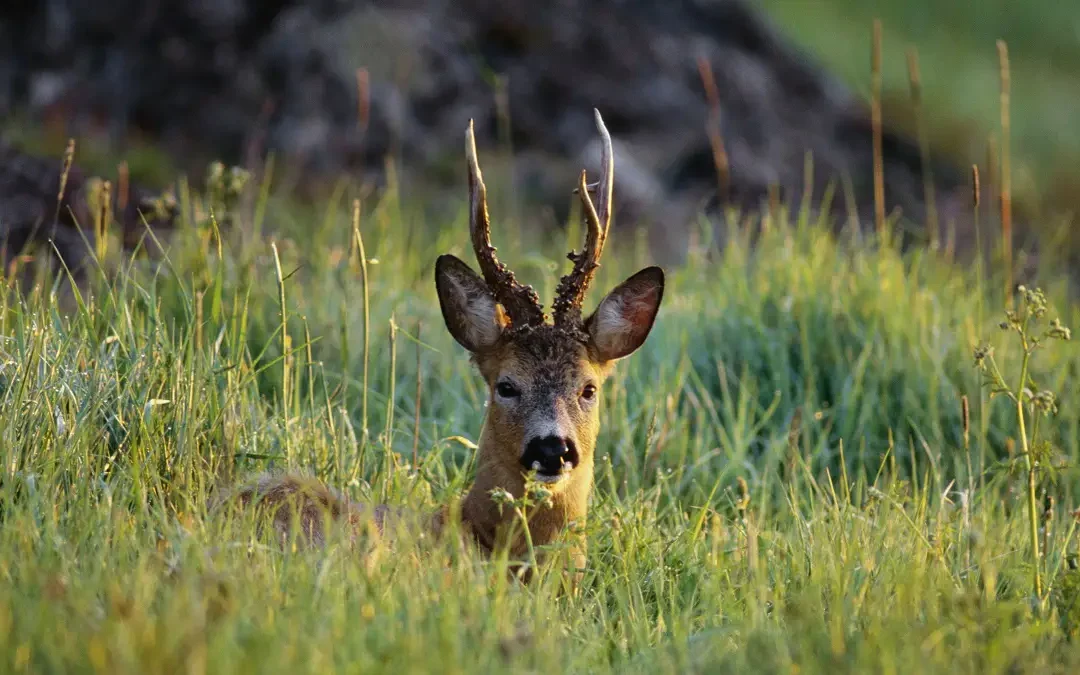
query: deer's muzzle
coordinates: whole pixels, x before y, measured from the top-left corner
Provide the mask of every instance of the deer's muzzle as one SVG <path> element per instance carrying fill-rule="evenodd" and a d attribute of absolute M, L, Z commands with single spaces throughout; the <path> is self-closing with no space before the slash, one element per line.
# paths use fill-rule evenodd
<path fill-rule="evenodd" d="M 573 440 L 556 436 L 548 436 L 532 439 L 527 443 L 525 451 L 521 457 L 521 463 L 525 471 L 535 471 L 538 480 L 546 482 L 553 482 L 568 474 L 579 463 L 579 455 L 575 444 Z"/>

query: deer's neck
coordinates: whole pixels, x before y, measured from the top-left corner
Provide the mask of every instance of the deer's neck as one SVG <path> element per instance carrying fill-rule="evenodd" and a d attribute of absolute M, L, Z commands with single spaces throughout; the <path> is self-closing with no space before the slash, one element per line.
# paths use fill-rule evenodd
<path fill-rule="evenodd" d="M 462 503 L 462 518 L 469 527 L 482 547 L 489 551 L 502 544 L 508 544 L 512 555 L 522 554 L 527 548 L 520 521 L 512 506 L 504 505 L 501 513 L 490 492 L 496 489 L 506 490 L 519 499 L 525 492 L 524 476 L 519 468 L 507 466 L 498 460 L 486 438 L 482 437 L 478 455 L 477 478 Z M 531 507 L 525 513 L 533 546 L 541 546 L 553 542 L 565 531 L 571 522 L 584 523 L 587 511 L 587 505 L 592 486 L 592 463 L 578 466 L 565 483 L 557 487 L 550 507 L 539 505 Z"/>

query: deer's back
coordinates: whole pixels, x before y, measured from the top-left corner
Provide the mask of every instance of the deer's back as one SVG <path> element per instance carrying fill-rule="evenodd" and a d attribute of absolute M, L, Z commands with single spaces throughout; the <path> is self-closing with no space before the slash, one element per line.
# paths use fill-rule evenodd
<path fill-rule="evenodd" d="M 325 544 L 328 527 L 343 526 L 350 539 L 360 535 L 372 525 L 380 535 L 392 510 L 386 505 L 367 507 L 354 501 L 317 479 L 293 474 L 263 474 L 243 485 L 221 501 L 220 506 L 230 503 L 243 508 L 255 508 L 261 519 L 267 517 L 276 534 L 287 540 L 296 532 L 305 541 L 313 545 Z"/>

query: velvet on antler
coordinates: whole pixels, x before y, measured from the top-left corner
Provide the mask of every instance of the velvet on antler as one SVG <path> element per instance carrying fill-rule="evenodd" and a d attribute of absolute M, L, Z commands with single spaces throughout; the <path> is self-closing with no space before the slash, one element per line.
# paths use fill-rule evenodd
<path fill-rule="evenodd" d="M 478 162 L 472 120 L 467 131 L 466 153 L 469 167 L 470 229 L 472 245 L 483 277 L 496 301 L 502 305 L 514 328 L 544 324 L 545 316 L 538 295 L 532 287 L 518 282 L 513 273 L 496 256 L 496 248 L 491 244 L 489 219 L 486 201 L 486 191 Z"/>
<path fill-rule="evenodd" d="M 582 325 L 581 309 L 585 294 L 595 274 L 606 240 L 610 223 L 614 176 L 613 150 L 610 135 L 599 112 L 594 110 L 595 121 L 602 140 L 600 178 L 594 186 L 587 185 L 584 170 L 581 175 L 577 192 L 581 201 L 587 225 L 585 246 L 580 253 L 572 251 L 567 256 L 574 264 L 573 269 L 559 281 L 553 306 L 554 325 L 573 330 L 579 329 Z M 595 206 L 589 193 L 595 187 L 597 199 Z"/>
<path fill-rule="evenodd" d="M 576 191 L 581 201 L 587 225 L 585 246 L 580 253 L 572 251 L 567 256 L 574 264 L 571 271 L 560 279 L 552 307 L 555 326 L 577 332 L 583 328 L 582 305 L 585 295 L 598 267 L 610 226 L 614 175 L 614 159 L 611 138 L 599 112 L 594 110 L 595 121 L 602 140 L 600 175 L 598 183 L 588 185 L 583 171 Z M 469 168 L 470 231 L 473 248 L 484 279 L 497 302 L 501 304 L 514 327 L 535 326 L 545 323 L 543 308 L 534 289 L 517 281 L 513 273 L 496 256 L 490 238 L 490 225 L 486 201 L 486 190 L 478 163 L 473 126 L 471 120 L 467 132 L 467 156 Z M 591 191 L 596 193 L 596 203 L 590 195 Z"/>

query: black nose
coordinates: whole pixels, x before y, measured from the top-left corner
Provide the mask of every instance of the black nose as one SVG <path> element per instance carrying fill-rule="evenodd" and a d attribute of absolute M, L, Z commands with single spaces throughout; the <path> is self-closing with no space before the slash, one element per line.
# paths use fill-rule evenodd
<path fill-rule="evenodd" d="M 578 453 L 572 440 L 553 436 L 540 438 L 535 438 L 529 441 L 521 458 L 521 463 L 526 471 L 536 469 L 539 474 L 553 476 L 561 473 L 564 462 L 576 467 L 578 460 Z"/>

